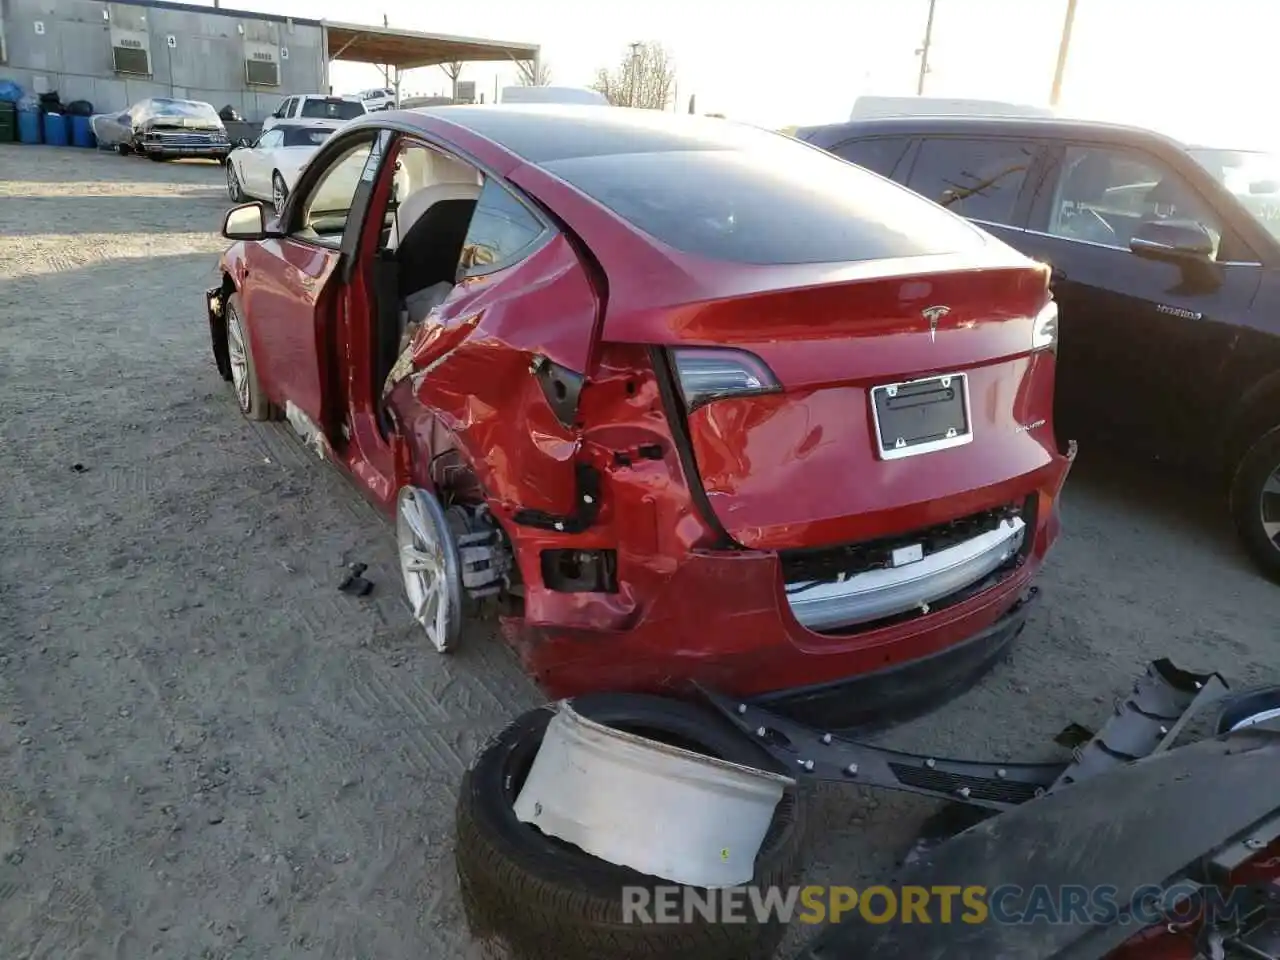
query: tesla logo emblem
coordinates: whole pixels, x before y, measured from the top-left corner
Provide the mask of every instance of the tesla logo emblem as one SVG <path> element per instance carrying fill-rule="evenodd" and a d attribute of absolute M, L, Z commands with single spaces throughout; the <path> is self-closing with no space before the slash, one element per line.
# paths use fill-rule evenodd
<path fill-rule="evenodd" d="M 936 334 L 939 321 L 944 317 L 950 313 L 950 307 L 940 305 L 926 308 L 922 312 L 922 316 L 928 321 L 930 333 L 931 342 L 936 341 Z"/>

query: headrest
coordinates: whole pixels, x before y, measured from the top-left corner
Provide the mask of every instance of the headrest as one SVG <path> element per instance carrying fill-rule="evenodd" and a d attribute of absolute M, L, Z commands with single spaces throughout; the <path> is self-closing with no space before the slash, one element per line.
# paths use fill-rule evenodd
<path fill-rule="evenodd" d="M 397 232 L 400 238 L 405 237 L 415 222 L 429 209 L 437 203 L 450 200 L 477 200 L 482 188 L 474 182 L 455 182 L 453 183 L 438 183 L 415 191 L 400 201 L 396 216 Z"/>

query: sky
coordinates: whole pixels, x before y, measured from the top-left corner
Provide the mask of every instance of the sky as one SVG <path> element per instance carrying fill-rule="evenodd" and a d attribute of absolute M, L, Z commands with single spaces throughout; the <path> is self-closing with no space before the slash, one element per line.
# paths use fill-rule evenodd
<path fill-rule="evenodd" d="M 616 67 L 633 41 L 662 42 L 676 63 L 679 109 L 696 93 L 696 109 L 774 128 L 847 119 L 857 96 L 915 94 L 929 0 L 488 0 L 475 3 L 438 3 L 415 0 L 373 0 L 356 8 L 347 0 L 226 0 L 225 6 L 330 20 L 381 23 L 384 13 L 393 27 L 540 44 L 554 83 L 585 87 L 600 67 Z M 1276 42 L 1280 37 L 1280 3 L 1275 0 L 1079 0 L 1060 108 L 1068 114 L 1146 125 L 1192 141 L 1244 147 L 1275 146 Z M 1047 104 L 1068 0 L 936 0 L 926 95 L 986 98 Z M 338 62 L 330 70 L 336 93 L 382 84 L 375 67 Z M 514 67 L 469 63 L 462 73 L 492 100 L 494 86 L 516 82 Z M 408 72 L 401 89 L 408 94 L 447 94 L 450 83 L 438 67 Z"/>

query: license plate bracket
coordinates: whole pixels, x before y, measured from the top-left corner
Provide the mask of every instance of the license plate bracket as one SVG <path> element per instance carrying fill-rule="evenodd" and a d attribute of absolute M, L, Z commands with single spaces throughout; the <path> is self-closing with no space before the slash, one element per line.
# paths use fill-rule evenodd
<path fill-rule="evenodd" d="M 967 376 L 956 373 L 873 387 L 870 396 L 878 453 L 883 460 L 898 459 L 956 447 L 973 440 Z"/>

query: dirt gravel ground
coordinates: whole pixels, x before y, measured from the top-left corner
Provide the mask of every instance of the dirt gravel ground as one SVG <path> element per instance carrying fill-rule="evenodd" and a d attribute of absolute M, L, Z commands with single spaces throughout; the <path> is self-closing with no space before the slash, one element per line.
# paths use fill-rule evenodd
<path fill-rule="evenodd" d="M 539 699 L 488 623 L 475 627 L 454 659 L 433 655 L 406 622 L 389 529 L 343 478 L 305 452 L 284 429 L 246 423 L 211 365 L 202 299 L 223 244 L 215 232 L 226 204 L 219 167 L 191 162 L 163 165 L 70 149 L 0 146 L 0 782 L 0 958 L 353 958 L 454 960 L 471 954 L 453 878 L 451 839 L 453 794 L 465 764 L 490 732 Z M 1068 722 L 1096 723 L 1145 663 L 1164 654 L 1188 668 L 1218 668 L 1240 682 L 1280 682 L 1280 591 L 1249 568 L 1216 508 L 1160 470 L 1118 465 L 1084 451 L 1068 486 L 1064 535 L 1041 582 L 1045 599 L 1013 653 L 981 686 L 930 716 L 884 734 L 886 742 L 940 754 L 1024 758 L 1056 756 L 1051 737 Z M 860 883 L 883 874 L 934 805 L 917 798 L 830 789 L 820 792 L 812 882 Z M 344 563 L 365 561 L 377 589 L 365 600 L 336 592 Z"/>

